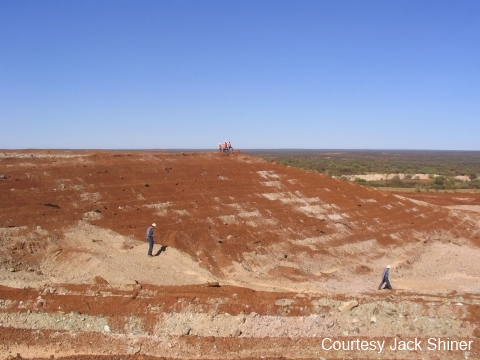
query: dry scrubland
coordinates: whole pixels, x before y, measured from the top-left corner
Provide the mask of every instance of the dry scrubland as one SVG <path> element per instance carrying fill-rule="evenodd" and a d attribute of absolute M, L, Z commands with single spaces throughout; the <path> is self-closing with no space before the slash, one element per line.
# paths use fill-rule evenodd
<path fill-rule="evenodd" d="M 405 150 L 350 150 L 346 151 L 338 150 L 253 150 L 249 152 L 270 161 L 274 161 L 289 166 L 315 171 L 348 181 L 354 181 L 360 184 L 380 188 L 414 189 L 418 192 L 425 191 L 440 191 L 444 190 L 455 191 L 480 191 L 480 151 L 457 151 Z"/>
<path fill-rule="evenodd" d="M 480 359 L 480 193 L 388 193 L 307 171 L 287 167 L 238 152 L 210 153 L 6 151 L 0 153 L 0 358 L 151 358 L 194 359 L 255 358 Z M 148 258 L 144 234 L 150 222 L 157 222 L 155 257 Z M 385 264 L 392 264 L 391 279 L 394 291 L 376 290 Z"/>

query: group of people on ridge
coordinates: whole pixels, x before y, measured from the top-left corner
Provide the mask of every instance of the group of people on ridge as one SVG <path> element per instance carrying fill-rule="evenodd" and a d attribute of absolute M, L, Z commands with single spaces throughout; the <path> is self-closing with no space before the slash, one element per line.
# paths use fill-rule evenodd
<path fill-rule="evenodd" d="M 224 152 L 228 151 L 233 150 L 230 140 L 227 144 L 227 141 L 223 142 L 225 143 L 219 143 L 218 146 L 220 152 Z"/>

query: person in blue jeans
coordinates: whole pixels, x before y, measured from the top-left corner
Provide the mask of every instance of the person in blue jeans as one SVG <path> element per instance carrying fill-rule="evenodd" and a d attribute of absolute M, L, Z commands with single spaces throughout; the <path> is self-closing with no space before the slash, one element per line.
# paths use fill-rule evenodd
<path fill-rule="evenodd" d="M 153 223 L 147 230 L 146 236 L 147 238 L 148 244 L 149 242 L 148 256 L 150 257 L 154 256 L 152 254 L 154 243 L 154 239 L 155 233 L 154 235 L 154 230 L 156 227 L 156 223 Z"/>
<path fill-rule="evenodd" d="M 382 280 L 378 288 L 379 291 L 385 283 L 386 284 L 385 287 L 390 290 L 392 290 L 392 287 L 389 281 L 389 271 L 391 267 L 390 265 L 387 265 L 382 274 Z"/>

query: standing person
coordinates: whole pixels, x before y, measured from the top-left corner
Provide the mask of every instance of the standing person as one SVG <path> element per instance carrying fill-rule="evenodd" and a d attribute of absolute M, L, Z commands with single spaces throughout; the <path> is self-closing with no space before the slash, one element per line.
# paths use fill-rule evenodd
<path fill-rule="evenodd" d="M 228 150 L 233 150 L 230 140 L 228 143 Z"/>
<path fill-rule="evenodd" d="M 147 230 L 146 236 L 147 238 L 148 244 L 149 242 L 148 256 L 150 257 L 154 256 L 152 254 L 154 243 L 154 239 L 155 233 L 154 235 L 154 230 L 156 227 L 156 223 L 153 223 Z"/>
<path fill-rule="evenodd" d="M 387 265 L 382 274 L 382 280 L 378 288 L 379 291 L 385 283 L 386 284 L 386 288 L 390 290 L 392 290 L 392 287 L 389 281 L 389 271 L 391 267 L 390 265 Z"/>
<path fill-rule="evenodd" d="M 222 144 L 220 143 L 219 142 L 218 147 L 220 152 L 222 152 Z"/>

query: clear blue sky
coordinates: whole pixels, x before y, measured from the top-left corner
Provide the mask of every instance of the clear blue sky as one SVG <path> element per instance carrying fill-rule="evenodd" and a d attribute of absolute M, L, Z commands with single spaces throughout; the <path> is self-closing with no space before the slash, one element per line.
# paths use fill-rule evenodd
<path fill-rule="evenodd" d="M 307 1 L 256 0 L 87 1 L 42 1 L 0 0 L 0 149 L 45 148 L 149 149 L 188 148 L 202 149 L 215 148 L 220 141 L 230 140 L 235 148 L 407 149 L 480 150 L 480 1 L 403 0 L 399 1 L 343 1 L 339 0 Z"/>

